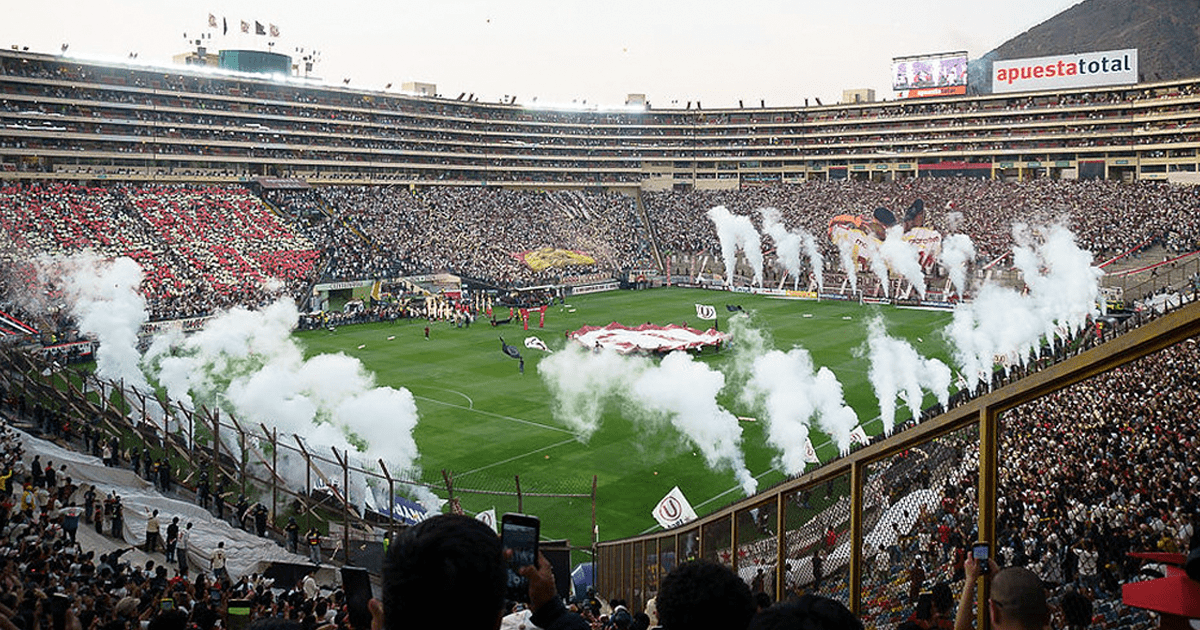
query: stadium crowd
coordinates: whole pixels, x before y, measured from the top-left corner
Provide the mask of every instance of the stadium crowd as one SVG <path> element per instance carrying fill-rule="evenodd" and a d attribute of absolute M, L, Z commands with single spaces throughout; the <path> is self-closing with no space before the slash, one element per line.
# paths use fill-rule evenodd
<path fill-rule="evenodd" d="M 917 198 L 925 200 L 926 224 L 946 234 L 961 232 L 973 238 L 980 265 L 1007 253 L 1013 243 L 1013 223 L 1046 223 L 1065 218 L 1083 246 L 1095 253 L 1097 263 L 1111 256 L 1158 245 L 1175 254 L 1200 248 L 1200 216 L 1194 212 L 1199 192 L 1193 188 L 1154 183 L 1123 184 L 1105 181 L 1033 180 L 1016 182 L 955 178 L 924 178 L 886 183 L 835 181 L 717 191 L 643 193 L 644 214 L 634 198 L 614 193 L 516 191 L 480 188 L 441 187 L 414 191 L 403 187 L 334 186 L 300 191 L 269 191 L 264 198 L 278 209 L 279 217 L 247 189 L 234 187 L 143 185 L 10 184 L 0 188 L 0 255 L 9 270 L 3 277 L 7 302 L 16 303 L 37 274 L 29 261 L 43 255 L 68 255 L 90 250 L 101 257 L 130 256 L 144 268 L 143 288 L 152 321 L 200 316 L 238 305 L 256 308 L 283 294 L 303 301 L 313 282 L 371 279 L 448 271 L 501 288 L 571 283 L 573 278 L 612 277 L 620 271 L 651 266 L 655 247 L 664 254 L 718 254 L 719 240 L 706 210 L 720 204 L 761 224 L 758 208 L 778 208 L 786 226 L 816 235 L 830 273 L 839 266 L 836 249 L 825 235 L 831 218 L 840 214 L 868 214 L 882 206 L 899 212 Z M 770 253 L 773 245 L 764 234 L 764 248 Z M 782 272 L 768 262 L 772 278 Z"/>
<path fill-rule="evenodd" d="M 645 193 L 644 198 L 662 252 L 719 254 L 719 243 L 714 226 L 705 214 L 709 208 L 724 204 L 733 214 L 750 215 L 757 226 L 762 226 L 758 209 L 771 207 L 780 210 L 789 229 L 800 228 L 818 237 L 827 267 L 832 270 L 838 266 L 837 250 L 826 236 L 831 218 L 840 214 L 871 215 L 875 208 L 886 207 L 899 214 L 916 199 L 924 199 L 927 225 L 945 234 L 961 233 L 970 236 L 975 245 L 978 263 L 986 263 L 1012 250 L 1014 223 L 1046 224 L 1065 219 L 1082 247 L 1096 254 L 1096 263 L 1129 250 L 1158 244 L 1177 254 L 1200 249 L 1200 215 L 1195 212 L 1200 193 L 1196 188 L 1148 182 L 1125 184 L 1111 181 L 1041 180 L 1006 181 L 969 178 L 921 178 L 882 183 L 842 181 L 817 182 L 729 191 L 700 191 Z M 764 236 L 764 247 L 772 247 L 769 237 Z"/>

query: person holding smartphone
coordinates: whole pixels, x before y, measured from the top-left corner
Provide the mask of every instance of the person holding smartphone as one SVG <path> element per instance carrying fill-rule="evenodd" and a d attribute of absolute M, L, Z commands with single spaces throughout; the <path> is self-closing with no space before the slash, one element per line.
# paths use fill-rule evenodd
<path fill-rule="evenodd" d="M 982 557 L 981 543 L 977 543 L 964 562 L 966 578 L 955 620 L 954 630 L 971 630 L 974 626 L 973 604 L 976 598 L 976 583 L 980 577 L 991 580 L 990 596 L 985 603 L 993 630 L 1041 630 L 1049 623 L 1049 609 L 1041 579 L 1034 573 L 1022 567 L 1009 567 L 1001 570 L 989 555 Z"/>
<path fill-rule="evenodd" d="M 493 630 L 503 617 L 508 578 L 506 554 L 500 539 L 489 526 L 472 517 L 445 513 L 426 520 L 402 533 L 390 547 L 384 562 L 382 601 L 371 599 L 372 630 L 398 630 L 422 627 L 451 627 L 468 629 Z M 528 593 L 533 623 L 544 630 L 588 630 L 589 626 L 579 615 L 568 612 L 556 591 L 552 567 L 539 552 L 534 564 L 519 567 L 518 573 L 529 581 Z"/>

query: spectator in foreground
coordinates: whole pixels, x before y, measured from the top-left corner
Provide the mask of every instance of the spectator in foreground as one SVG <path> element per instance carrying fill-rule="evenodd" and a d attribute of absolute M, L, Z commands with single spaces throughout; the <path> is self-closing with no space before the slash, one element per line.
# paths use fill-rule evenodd
<path fill-rule="evenodd" d="M 667 575 L 657 596 L 657 609 L 660 626 L 665 630 L 741 630 L 747 627 L 756 611 L 756 603 L 748 585 L 729 568 L 720 564 L 702 560 L 681 564 Z"/>
<path fill-rule="evenodd" d="M 748 630 L 863 630 L 863 625 L 844 605 L 835 600 L 822 596 L 807 594 L 795 601 L 772 606 L 758 613 L 750 623 Z"/>
<path fill-rule="evenodd" d="M 1010 567 L 1000 570 L 993 560 L 988 559 L 991 571 L 983 578 L 991 577 L 991 590 L 987 605 L 992 627 L 996 630 L 1040 630 L 1048 625 L 1049 619 L 1049 609 L 1041 579 L 1033 572 L 1022 567 Z M 955 630 L 972 630 L 973 604 L 977 579 L 982 575 L 978 561 L 969 555 L 964 564 L 966 579 L 955 622 Z"/>
<path fill-rule="evenodd" d="M 429 519 L 405 531 L 390 548 L 384 562 L 382 602 L 371 600 L 372 630 L 400 630 L 404 628 L 454 627 L 466 629 L 493 630 L 499 627 L 504 615 L 507 580 L 506 562 L 500 540 L 492 529 L 478 520 L 460 515 L 446 514 Z M 529 580 L 529 594 L 532 623 L 545 630 L 587 630 L 588 626 L 580 616 L 568 612 L 556 592 L 553 573 L 549 563 L 539 555 L 538 566 L 521 567 L 520 573 Z"/>

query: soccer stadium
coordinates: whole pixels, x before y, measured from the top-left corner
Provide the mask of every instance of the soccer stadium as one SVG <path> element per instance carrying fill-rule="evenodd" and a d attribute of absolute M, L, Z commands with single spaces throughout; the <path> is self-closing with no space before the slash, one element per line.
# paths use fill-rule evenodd
<path fill-rule="evenodd" d="M 342 567 L 364 567 L 378 586 L 386 549 L 406 530 L 439 513 L 468 514 L 496 528 L 503 513 L 535 514 L 561 596 L 594 628 L 625 628 L 630 613 L 653 613 L 664 577 L 695 559 L 725 566 L 768 604 L 815 594 L 841 603 L 868 628 L 952 628 L 979 541 L 998 567 L 1023 567 L 1042 581 L 1053 628 L 1178 628 L 1199 617 L 1200 397 L 1200 77 L 1139 77 L 1137 49 L 990 61 L 988 90 L 971 81 L 965 53 L 894 58 L 895 99 L 849 91 L 841 103 L 726 108 L 652 107 L 633 94 L 624 108 L 551 108 L 441 96 L 433 85 L 374 91 L 302 78 L 304 62 L 273 51 L 188 52 L 172 67 L 92 60 L 15 48 L 0 50 L 0 558 L 0 617 L 23 630 L 54 622 L 50 596 L 69 593 L 81 628 L 154 621 L 177 606 L 202 630 L 272 617 L 352 628 Z M 962 614 L 987 627 L 987 587 Z"/>

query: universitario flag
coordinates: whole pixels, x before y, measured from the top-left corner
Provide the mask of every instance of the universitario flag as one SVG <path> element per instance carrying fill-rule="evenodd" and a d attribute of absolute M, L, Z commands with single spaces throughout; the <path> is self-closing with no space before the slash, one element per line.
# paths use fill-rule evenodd
<path fill-rule="evenodd" d="M 679 487 L 675 486 L 656 506 L 653 511 L 653 515 L 657 522 L 665 529 L 675 527 L 697 519 L 697 515 L 692 507 L 683 494 Z"/>
<path fill-rule="evenodd" d="M 702 320 L 715 320 L 717 317 L 717 312 L 715 307 L 711 305 L 695 304 L 697 317 Z"/>
<path fill-rule="evenodd" d="M 268 29 L 271 37 L 279 37 L 279 29 L 275 24 L 270 24 Z"/>
<path fill-rule="evenodd" d="M 478 520 L 488 525 L 493 531 L 498 533 L 496 519 L 495 508 L 493 508 L 488 510 L 477 513 L 475 517 Z"/>
<path fill-rule="evenodd" d="M 821 463 L 810 438 L 806 437 L 805 439 L 804 452 L 804 458 L 806 463 L 812 463 L 819 464 Z"/>

